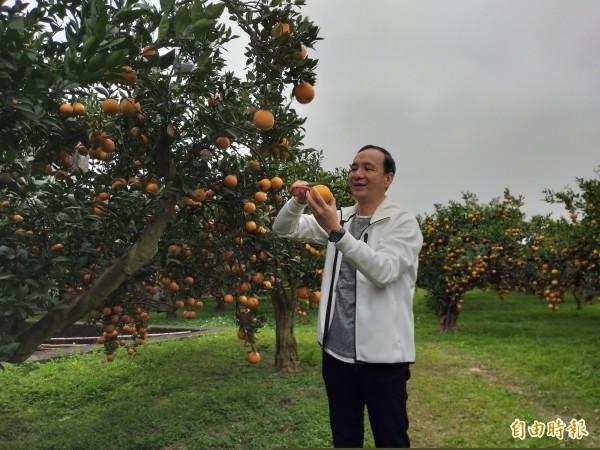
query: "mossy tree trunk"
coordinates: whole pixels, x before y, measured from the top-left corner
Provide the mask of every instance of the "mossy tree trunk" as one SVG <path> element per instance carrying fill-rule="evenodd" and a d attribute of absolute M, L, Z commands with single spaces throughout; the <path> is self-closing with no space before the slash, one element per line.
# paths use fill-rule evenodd
<path fill-rule="evenodd" d="M 288 283 L 276 283 L 272 291 L 271 300 L 274 307 L 276 327 L 275 367 L 278 372 L 296 372 L 300 370 L 297 348 L 297 342 L 294 335 L 295 315 L 295 311 L 297 296 L 297 287 L 298 283 L 295 279 Z"/>
<path fill-rule="evenodd" d="M 117 289 L 124 281 L 150 262 L 158 252 L 158 243 L 168 224 L 173 218 L 176 196 L 172 194 L 163 198 L 154 216 L 136 243 L 97 278 L 90 288 L 78 295 L 69 297 L 52 309 L 41 319 L 33 325 L 15 336 L 15 341 L 20 344 L 10 358 L 8 362 L 17 363 L 25 361 L 35 352 L 38 346 L 46 341 L 93 310 L 101 308 L 106 298 Z"/>

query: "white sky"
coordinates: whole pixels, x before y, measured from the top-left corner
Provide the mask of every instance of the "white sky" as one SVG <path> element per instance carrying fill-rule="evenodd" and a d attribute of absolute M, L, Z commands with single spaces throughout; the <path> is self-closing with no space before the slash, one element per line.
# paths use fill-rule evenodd
<path fill-rule="evenodd" d="M 474 192 L 483 203 L 502 196 L 505 187 L 525 198 L 524 211 L 529 215 L 562 211 L 543 202 L 543 188 L 560 190 L 569 185 L 576 188 L 576 177 L 592 178 L 600 163 L 600 1 L 589 0 L 309 0 L 302 13 L 320 27 L 322 40 L 308 54 L 319 59 L 315 98 L 309 105 L 294 104 L 299 113 L 307 117 L 305 146 L 323 149 L 325 169 L 349 165 L 357 149 L 367 143 L 383 146 L 393 153 L 399 170 L 388 194 L 413 213 L 432 212 L 434 204 L 460 199 L 462 191 Z"/>
<path fill-rule="evenodd" d="M 515 195 L 524 195 L 526 214 L 564 213 L 563 208 L 544 203 L 542 189 L 560 190 L 567 186 L 576 187 L 576 177 L 593 178 L 600 163 L 600 0 L 309 0 L 301 12 L 319 26 L 322 39 L 308 55 L 319 59 L 315 99 L 308 105 L 293 104 L 300 114 L 307 117 L 305 146 L 323 150 L 325 169 L 349 165 L 357 150 L 365 144 L 383 145 L 395 156 L 398 172 L 388 194 L 413 213 L 431 212 L 434 204 L 459 199 L 465 190 L 477 194 L 482 203 L 501 196 L 506 186 Z M 231 49 L 232 65 L 243 65 L 244 39 L 239 39 Z"/>

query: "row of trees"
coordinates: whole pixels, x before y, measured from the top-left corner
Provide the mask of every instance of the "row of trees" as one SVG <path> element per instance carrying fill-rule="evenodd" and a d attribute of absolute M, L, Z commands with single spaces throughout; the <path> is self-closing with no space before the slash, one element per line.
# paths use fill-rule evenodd
<path fill-rule="evenodd" d="M 144 2 L 88 0 L 61 2 L 43 0 L 28 8 L 20 1 L 0 9 L 0 358 L 16 362 L 27 360 L 37 346 L 73 322 L 88 317 L 98 322 L 108 359 L 112 359 L 120 346 L 134 355 L 147 336 L 150 316 L 157 310 L 173 314 L 182 308 L 186 317 L 194 319 L 207 294 L 220 306 L 234 309 L 239 337 L 249 346 L 249 362 L 258 362 L 257 333 L 263 323 L 258 306 L 263 301 L 272 301 L 276 318 L 275 366 L 278 370 L 293 371 L 299 367 L 293 328 L 297 317 L 318 302 L 323 250 L 272 236 L 270 224 L 287 197 L 286 184 L 296 179 L 329 183 L 341 206 L 352 201 L 345 183 L 346 172 L 327 173 L 321 169 L 321 153 L 303 147 L 303 121 L 294 106 L 309 103 L 314 94 L 316 60 L 308 52 L 318 40 L 318 28 L 300 13 L 303 0 L 245 2 L 233 0 L 209 3 L 205 0 L 162 0 L 159 5 Z M 598 294 L 598 179 L 579 182 L 580 192 L 548 192 L 548 202 L 564 202 L 572 215 L 570 220 L 524 219 L 520 200 L 506 192 L 504 198 L 485 205 L 468 193 L 462 203 L 436 204 L 434 213 L 419 218 L 425 239 L 419 281 L 445 330 L 455 325 L 465 292 L 474 287 L 494 287 L 501 296 L 510 289 L 524 289 L 546 297 L 554 310 L 569 290 L 580 304 Z M 245 52 L 246 72 L 240 77 L 229 70 L 224 56 L 234 35 L 231 24 L 249 40 Z M 27 322 L 35 313 L 42 316 L 37 322 Z"/>
<path fill-rule="evenodd" d="M 503 197 L 482 205 L 474 194 L 466 193 L 461 202 L 450 202 L 446 205 L 435 205 L 434 212 L 419 218 L 424 238 L 420 261 L 418 285 L 426 290 L 429 305 L 437 313 L 442 331 L 452 330 L 459 316 L 466 292 L 474 288 L 494 288 L 501 300 L 508 291 L 517 290 L 534 294 L 546 301 L 550 310 L 557 311 L 569 293 L 580 308 L 600 297 L 600 172 L 591 180 L 577 179 L 578 191 L 568 188 L 560 192 L 546 191 L 546 202 L 563 204 L 568 216 L 553 220 L 550 216 L 535 216 L 528 221 L 522 209 L 523 199 L 512 195 L 506 190 Z"/>

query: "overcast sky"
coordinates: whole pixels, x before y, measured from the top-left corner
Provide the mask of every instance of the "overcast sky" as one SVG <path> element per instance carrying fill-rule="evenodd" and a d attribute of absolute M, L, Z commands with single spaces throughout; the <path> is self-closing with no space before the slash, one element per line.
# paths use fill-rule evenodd
<path fill-rule="evenodd" d="M 600 162 L 600 0 L 309 0 L 302 11 L 319 27 L 321 40 L 308 54 L 319 59 L 315 98 L 309 105 L 294 104 L 299 113 L 307 117 L 305 145 L 323 150 L 325 169 L 349 165 L 357 149 L 368 143 L 383 146 L 392 152 L 399 168 L 388 194 L 414 214 L 432 211 L 433 205 L 459 199 L 464 191 L 474 192 L 483 203 L 502 196 L 505 187 L 525 198 L 524 210 L 529 215 L 561 211 L 543 202 L 543 188 L 560 190 L 569 185 L 576 188 L 576 177 L 592 178 Z"/>

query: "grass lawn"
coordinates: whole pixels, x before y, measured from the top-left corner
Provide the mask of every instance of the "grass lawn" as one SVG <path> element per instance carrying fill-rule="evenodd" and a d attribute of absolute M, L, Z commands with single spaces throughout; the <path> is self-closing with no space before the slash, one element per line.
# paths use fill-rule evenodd
<path fill-rule="evenodd" d="M 44 364 L 27 363 L 0 371 L 0 449 L 246 449 L 330 447 L 327 404 L 320 374 L 320 350 L 315 340 L 314 322 L 295 328 L 303 370 L 296 374 L 274 374 L 270 359 L 274 346 L 273 320 L 260 332 L 262 363 L 253 367 L 244 360 L 247 349 L 236 337 L 230 309 L 222 313 L 207 305 L 194 325 L 227 327 L 224 333 L 174 341 L 148 342 L 134 358 L 122 354 L 112 363 L 107 363 L 101 354 L 95 353 L 54 360 Z M 513 293 L 501 304 L 492 293 L 475 292 L 468 295 L 455 333 L 440 334 L 434 317 L 427 310 L 420 292 L 415 301 L 417 359 L 409 386 L 410 433 L 414 447 L 600 447 L 600 360 L 597 341 L 600 322 L 600 303 L 577 311 L 573 303 L 564 304 L 559 312 L 551 314 L 537 298 Z M 568 425 L 572 419 L 584 420 L 589 434 L 580 440 L 552 437 L 513 439 L 510 426 L 514 420 L 549 422 L 558 418 Z M 273 313 L 264 301 L 261 307 L 268 316 Z M 367 426 L 367 446 L 374 446 Z M 171 323 L 158 318 L 154 323 Z"/>

